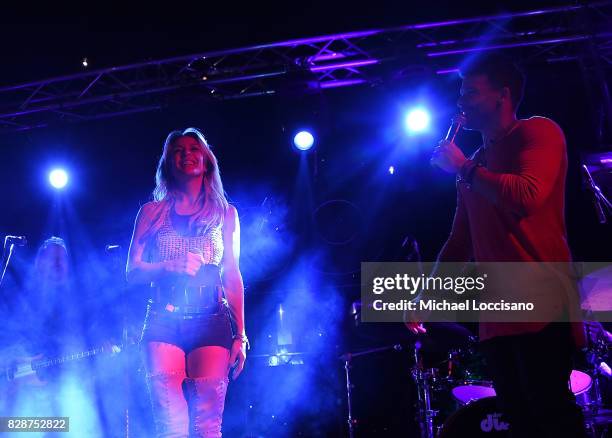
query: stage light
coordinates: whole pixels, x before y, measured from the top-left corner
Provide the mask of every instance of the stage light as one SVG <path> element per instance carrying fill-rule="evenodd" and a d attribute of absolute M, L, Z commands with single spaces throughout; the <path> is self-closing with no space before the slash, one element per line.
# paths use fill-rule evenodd
<path fill-rule="evenodd" d="M 430 116 L 429 112 L 422 108 L 416 108 L 411 110 L 406 117 L 406 126 L 409 132 L 414 133 L 422 132 L 426 130 L 429 126 L 430 120 Z"/>
<path fill-rule="evenodd" d="M 88 60 L 87 58 L 83 58 L 82 62 L 82 66 L 85 68 L 89 67 L 88 66 Z"/>
<path fill-rule="evenodd" d="M 68 175 L 66 171 L 60 168 L 52 170 L 49 174 L 49 181 L 52 186 L 57 189 L 62 189 L 67 185 L 68 181 Z"/>
<path fill-rule="evenodd" d="M 393 175 L 395 173 L 395 169 L 394 166 L 389 166 L 388 171 L 390 175 Z"/>
<path fill-rule="evenodd" d="M 302 151 L 307 151 L 313 146 L 314 142 L 314 137 L 310 132 L 306 131 L 300 131 L 295 135 L 293 140 L 295 147 Z"/>

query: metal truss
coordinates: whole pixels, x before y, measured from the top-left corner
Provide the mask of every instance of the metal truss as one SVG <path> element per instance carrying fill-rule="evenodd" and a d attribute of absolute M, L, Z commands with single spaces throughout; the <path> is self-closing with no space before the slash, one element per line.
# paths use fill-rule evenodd
<path fill-rule="evenodd" d="M 428 72 L 442 74 L 456 70 L 459 59 L 469 53 L 496 50 L 514 50 L 525 62 L 562 62 L 579 60 L 588 53 L 597 57 L 596 64 L 605 69 L 612 67 L 612 0 L 594 3 L 488 16 L 484 16 L 292 40 L 256 46 L 209 52 L 96 70 L 87 70 L 70 75 L 9 86 L 0 87 L 0 133 L 38 128 L 62 122 L 77 122 L 118 116 L 159 109 L 171 103 L 194 99 L 211 101 L 286 93 L 318 92 L 330 88 L 376 83 Z"/>

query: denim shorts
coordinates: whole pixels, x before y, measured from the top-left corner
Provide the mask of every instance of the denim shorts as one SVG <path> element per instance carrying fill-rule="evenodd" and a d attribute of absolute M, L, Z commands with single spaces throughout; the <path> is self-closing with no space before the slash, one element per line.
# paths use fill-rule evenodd
<path fill-rule="evenodd" d="M 168 343 L 179 347 L 187 354 L 197 348 L 207 346 L 218 346 L 231 349 L 233 341 L 233 330 L 228 305 L 219 305 L 219 310 L 215 313 L 193 313 L 189 314 L 177 312 L 171 312 L 149 304 L 147 310 L 140 344 L 153 341 Z"/>

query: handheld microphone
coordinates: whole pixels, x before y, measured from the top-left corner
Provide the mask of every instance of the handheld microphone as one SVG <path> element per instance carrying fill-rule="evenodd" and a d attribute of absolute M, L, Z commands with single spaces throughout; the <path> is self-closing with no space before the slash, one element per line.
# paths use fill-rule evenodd
<path fill-rule="evenodd" d="M 8 244 L 13 244 L 17 246 L 26 246 L 27 244 L 27 240 L 25 236 L 17 236 L 7 235 L 5 238 L 5 246 Z"/>
<path fill-rule="evenodd" d="M 445 141 L 454 142 L 455 138 L 459 131 L 465 124 L 465 116 L 461 113 L 453 117 L 452 122 L 445 137 Z"/>
<path fill-rule="evenodd" d="M 460 129 L 464 126 L 465 122 L 465 117 L 463 113 L 459 113 L 452 118 L 451 124 L 443 141 L 445 141 L 453 143 Z M 439 148 L 436 148 L 430 160 L 430 165 L 437 167 L 438 163 L 436 151 Z"/>

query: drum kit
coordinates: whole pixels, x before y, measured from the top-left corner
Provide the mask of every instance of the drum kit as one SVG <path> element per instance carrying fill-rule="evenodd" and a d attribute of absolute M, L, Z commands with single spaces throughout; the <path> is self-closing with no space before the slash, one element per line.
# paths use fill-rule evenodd
<path fill-rule="evenodd" d="M 419 365 L 419 352 L 415 347 L 415 365 L 412 369 L 413 379 L 420 393 L 417 419 L 421 430 L 420 438 L 449 438 L 467 436 L 507 436 L 511 425 L 504 420 L 496 405 L 496 394 L 491 381 L 486 378 L 482 358 L 478 353 L 475 338 L 471 338 L 472 343 L 466 348 L 451 350 L 446 361 L 447 369 L 454 370 L 439 378 L 439 367 L 425 369 Z M 609 365 L 611 358 L 612 335 L 599 322 L 584 322 L 587 344 L 581 353 L 582 369 L 571 371 L 568 385 L 583 413 L 588 434 L 593 438 L 606 437 L 612 430 L 611 384 L 612 372 Z M 590 273 L 582 278 L 579 285 L 581 296 L 580 308 L 592 318 L 609 322 L 612 300 L 612 266 L 606 266 Z M 439 412 L 431 408 L 431 402 L 423 403 L 448 390 L 458 408 L 442 421 L 435 421 L 440 417 Z"/>
<path fill-rule="evenodd" d="M 503 414 L 498 411 L 495 401 L 495 392 L 492 382 L 486 378 L 483 361 L 477 350 L 477 339 L 471 336 L 468 347 L 449 350 L 447 359 L 432 367 L 424 367 L 425 360 L 419 341 L 415 342 L 413 352 L 414 365 L 411 369 L 411 375 L 417 391 L 416 418 L 420 431 L 420 438 L 453 437 L 506 436 L 510 424 L 504 420 Z"/>
<path fill-rule="evenodd" d="M 496 393 L 491 380 L 487 375 L 484 358 L 478 351 L 478 339 L 463 325 L 450 322 L 430 323 L 426 333 L 401 343 L 342 355 L 340 359 L 344 361 L 347 387 L 349 437 L 354 438 L 356 421 L 353 417 L 351 408 L 352 386 L 350 373 L 351 361 L 356 357 L 388 350 L 410 350 L 412 358 L 410 373 L 416 392 L 416 421 L 419 431 L 419 438 L 490 437 L 508 437 L 511 426 L 497 407 Z M 583 350 L 581 369 L 572 370 L 568 385 L 583 413 L 587 432 L 591 438 L 606 438 L 612 429 L 612 373 L 609 365 L 611 358 L 612 334 L 597 322 L 584 322 L 587 345 Z M 612 266 L 602 267 L 582 277 L 579 286 L 581 297 L 580 307 L 590 318 L 612 322 Z M 361 300 L 352 304 L 351 311 L 356 327 L 361 327 L 360 337 L 380 340 L 382 332 L 373 331 L 374 325 L 360 324 Z M 421 260 L 416 241 L 408 236 L 402 244 L 402 251 L 410 250 L 416 253 L 416 261 Z M 431 363 L 432 350 L 444 352 L 445 359 Z M 412 260 L 414 255 L 400 254 L 403 259 Z M 394 341 L 398 340 L 398 332 L 392 335 Z M 365 337 L 363 331 L 371 331 L 370 335 Z"/>
<path fill-rule="evenodd" d="M 347 390 L 349 437 L 355 437 L 357 420 L 353 417 L 351 402 L 353 386 L 350 373 L 352 361 L 357 357 L 388 350 L 409 350 L 411 358 L 410 374 L 416 391 L 415 412 L 419 438 L 492 437 L 508 437 L 511 426 L 497 406 L 496 393 L 492 382 L 487 375 L 485 360 L 478 350 L 478 340 L 463 326 L 453 323 L 430 323 L 427 334 L 421 334 L 409 343 L 402 343 L 344 354 L 340 358 L 344 361 Z M 588 345 L 584 351 L 584 367 L 572 371 L 568 384 L 584 414 L 586 430 L 592 438 L 607 437 L 612 423 L 612 410 L 605 406 L 611 402 L 608 396 L 611 373 L 605 362 L 609 360 L 612 337 L 599 323 L 586 323 Z M 433 343 L 443 345 L 447 349 L 443 360 L 431 363 Z M 449 339 L 458 343 L 456 348 L 448 348 Z M 465 338 L 468 332 L 467 339 L 464 343 L 458 340 Z"/>
<path fill-rule="evenodd" d="M 492 381 L 488 379 L 484 364 L 484 360 L 478 352 L 477 339 L 471 338 L 469 347 L 450 351 L 446 360 L 436 366 L 427 368 L 422 366 L 423 358 L 418 341 L 414 343 L 413 355 L 414 365 L 411 369 L 411 375 L 417 390 L 417 421 L 420 431 L 420 438 L 491 437 L 508 437 L 511 426 L 497 406 L 496 394 Z M 612 409 L 606 409 L 602 388 L 603 384 L 610 376 L 602 364 L 609 354 L 611 344 L 600 337 L 599 339 L 589 338 L 589 345 L 585 352 L 588 364 L 584 371 L 572 370 L 568 384 L 584 414 L 586 429 L 592 437 L 607 437 L 609 424 L 612 424 Z"/>

